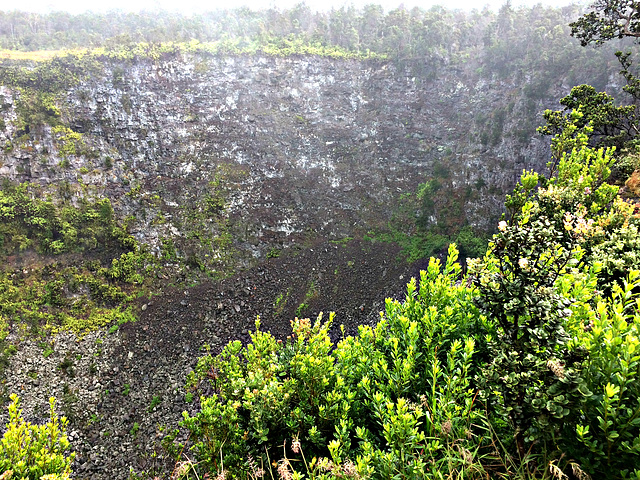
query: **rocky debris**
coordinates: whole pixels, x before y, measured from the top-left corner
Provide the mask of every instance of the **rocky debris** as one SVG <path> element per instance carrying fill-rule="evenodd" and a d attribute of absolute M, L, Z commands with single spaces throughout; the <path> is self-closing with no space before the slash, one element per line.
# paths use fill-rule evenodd
<path fill-rule="evenodd" d="M 503 126 L 505 131 L 523 131 L 524 112 L 554 107 L 564 92 L 549 92 L 549 98 L 523 105 L 516 83 L 478 81 L 475 69 L 461 65 L 440 71 L 436 79 L 420 79 L 388 62 L 365 62 L 304 56 L 284 58 L 249 56 L 227 58 L 202 55 L 175 56 L 124 63 L 106 60 L 101 71 L 60 97 L 66 123 L 86 125 L 83 144 L 93 154 L 61 155 L 50 127 L 43 127 L 42 136 L 15 141 L 15 91 L 0 87 L 0 100 L 6 107 L 7 130 L 0 133 L 0 140 L 12 146 L 0 152 L 0 176 L 16 181 L 30 181 L 55 188 L 66 181 L 110 198 L 119 217 L 135 216 L 131 229 L 138 240 L 159 251 L 162 238 L 173 237 L 178 247 L 190 248 L 186 238 L 195 224 L 184 217 L 190 212 L 201 211 L 213 182 L 226 191 L 224 215 L 231 221 L 233 244 L 248 256 L 265 256 L 271 247 L 305 241 L 310 231 L 331 238 L 341 238 L 386 223 L 393 211 L 390 207 L 399 194 L 414 192 L 420 183 L 436 175 L 449 197 L 464 198 L 463 216 L 473 227 L 488 228 L 501 210 L 503 193 L 512 188 L 523 169 L 543 168 L 549 156 L 548 140 L 534 136 L 534 126 L 528 125 L 531 135 L 504 136 L 491 149 L 480 140 L 487 124 L 474 119 L 491 117 L 491 112 L 508 107 L 514 111 Z M 210 218 L 200 226 L 213 236 L 220 233 Z"/>
<path fill-rule="evenodd" d="M 397 262 L 398 249 L 389 245 L 353 241 L 347 244 L 320 243 L 304 250 L 291 250 L 252 269 L 222 281 L 205 283 L 189 289 L 171 289 L 149 300 L 140 299 L 140 318 L 137 322 L 123 325 L 116 333 L 92 332 L 78 338 L 69 334 L 61 334 L 45 344 L 35 341 L 21 341 L 7 373 L 6 392 L 20 395 L 26 419 L 38 423 L 45 421 L 48 413 L 48 398 L 55 395 L 59 411 L 70 418 L 69 438 L 77 456 L 74 466 L 74 479 L 127 479 L 131 471 L 164 478 L 174 465 L 164 455 L 159 442 L 168 432 L 177 427 L 183 411 L 196 412 L 198 402 L 186 403 L 184 386 L 187 373 L 193 368 L 205 343 L 216 353 L 230 340 L 239 339 L 246 343 L 258 315 L 263 329 L 282 339 L 290 333 L 290 322 L 303 302 L 308 305 L 300 314 L 313 318 L 321 311 L 336 311 L 336 321 L 332 335 L 336 341 L 341 338 L 340 323 L 344 324 L 347 333 L 355 332 L 358 324 L 376 322 L 386 296 L 402 297 L 407 279 L 418 273 L 419 266 Z M 8 413 L 3 409 L 0 421 L 6 423 Z"/>

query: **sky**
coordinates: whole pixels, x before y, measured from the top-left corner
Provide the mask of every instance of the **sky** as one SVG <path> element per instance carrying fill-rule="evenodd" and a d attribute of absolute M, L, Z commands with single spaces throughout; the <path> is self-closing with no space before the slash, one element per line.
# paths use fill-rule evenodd
<path fill-rule="evenodd" d="M 268 7 L 287 8 L 302 2 L 299 0 L 146 0 L 29 0 L 21 2 L 14 0 L 0 0 L 0 10 L 23 10 L 44 13 L 55 11 L 64 10 L 75 14 L 90 11 L 100 12 L 108 10 L 118 9 L 123 11 L 160 10 L 176 11 L 187 14 L 219 9 L 238 7 L 245 5 L 253 9 L 270 8 Z M 360 6 L 372 3 L 381 5 L 387 9 L 392 9 L 402 4 L 408 8 L 415 6 L 426 8 L 437 4 L 452 8 L 470 10 L 474 8 L 481 9 L 486 5 L 496 11 L 506 0 L 369 0 L 306 0 L 306 4 L 315 9 L 322 10 L 332 8 L 339 8 L 344 5 L 351 5 Z M 569 0 L 511 0 L 512 6 L 531 5 L 540 3 L 551 6 L 562 6 L 577 2 Z"/>

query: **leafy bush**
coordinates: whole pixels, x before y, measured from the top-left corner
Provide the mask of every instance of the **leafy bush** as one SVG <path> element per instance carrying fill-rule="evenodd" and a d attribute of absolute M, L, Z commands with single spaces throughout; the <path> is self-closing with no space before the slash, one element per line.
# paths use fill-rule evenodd
<path fill-rule="evenodd" d="M 130 252 L 124 253 L 118 258 L 113 258 L 111 267 L 108 269 L 104 269 L 104 275 L 111 280 L 120 280 L 129 283 L 142 283 L 144 278 L 138 271 L 144 266 L 145 256 L 142 251 Z"/>
<path fill-rule="evenodd" d="M 65 417 L 59 418 L 55 411 L 55 398 L 50 398 L 50 420 L 44 425 L 34 425 L 24 420 L 20 409 L 18 396 L 12 393 L 9 408 L 9 422 L 5 433 L 0 441 L 0 472 L 13 471 L 11 478 L 38 480 L 47 475 L 46 479 L 57 480 L 69 479 L 74 453 L 69 453 L 70 445 L 66 437 L 65 432 L 67 421 Z"/>
<path fill-rule="evenodd" d="M 290 475 L 308 474 L 312 478 L 348 478 L 347 470 L 364 478 L 439 478 L 464 475 L 468 478 L 562 476 L 570 468 L 578 478 L 637 478 L 640 472 L 633 469 L 640 450 L 640 368 L 638 324 L 640 273 L 635 271 L 637 219 L 632 206 L 617 197 L 618 188 L 606 183 L 613 160 L 610 151 L 586 147 L 589 125 L 579 128 L 573 122 L 554 141 L 553 178 L 525 171 L 514 193 L 507 198 L 508 220 L 501 221 L 484 257 L 469 262 L 469 275 L 462 276 L 455 247 L 451 247 L 444 270 L 433 257 L 418 283 L 410 281 L 404 303 L 389 300 L 376 327 L 360 326 L 358 334 L 333 345 L 328 334 L 331 322 L 294 320 L 291 338 L 283 343 L 258 329 L 247 347 L 231 342 L 218 357 L 204 356 L 189 379 L 189 389 L 201 392 L 201 411 L 193 417 L 185 414 L 183 425 L 189 430 L 198 461 L 189 468 L 219 474 L 223 468 L 240 477 L 253 476 L 249 455 L 267 465 L 275 455 L 284 457 L 278 465 Z M 331 475 L 321 472 L 317 466 L 329 463 L 335 467 Z M 299 453 L 302 444 L 309 458 L 321 459 L 308 463 Z M 286 449 L 291 440 L 296 449 Z"/>
<path fill-rule="evenodd" d="M 577 241 L 565 238 L 565 232 L 554 227 L 551 220 L 541 212 L 536 204 L 528 203 L 523 210 L 521 219 L 512 225 L 502 224 L 499 232 L 490 244 L 489 253 L 484 259 L 473 262 L 470 269 L 473 281 L 478 289 L 477 303 L 484 314 L 496 323 L 496 333 L 489 343 L 490 360 L 477 380 L 482 395 L 496 415 L 506 419 L 515 432 L 516 446 L 520 457 L 524 458 L 534 442 L 551 441 L 576 420 L 582 399 L 592 394 L 581 374 L 586 351 L 578 344 L 573 343 L 574 348 L 569 348 L 571 336 L 567 331 L 567 321 L 572 315 L 571 305 L 578 300 L 559 289 L 557 283 L 570 277 L 575 283 L 582 278 L 578 267 L 584 253 L 577 248 Z M 595 268 L 589 277 L 595 284 Z"/>
<path fill-rule="evenodd" d="M 359 475 L 386 478 L 399 474 L 403 478 L 419 478 L 425 470 L 447 468 L 442 461 L 452 445 L 465 446 L 481 416 L 471 384 L 476 343 L 470 336 L 472 332 L 484 332 L 485 326 L 474 304 L 470 287 L 458 284 L 461 267 L 456 263 L 457 251 L 451 247 L 445 269 L 434 258 L 422 276 L 419 289 L 414 280 L 409 284 L 405 303 L 388 300 L 385 313 L 375 328 L 361 326 L 358 335 L 345 338 L 336 345 L 330 341 L 329 331 L 334 315 L 326 322 L 295 319 L 292 323 L 293 333 L 288 341 L 281 342 L 259 329 L 259 320 L 251 343 L 243 348 L 239 342 L 231 342 L 219 356 L 205 355 L 189 378 L 189 389 L 212 393 L 201 397 L 201 411 L 192 417 L 185 413 L 184 424 L 195 441 L 192 447 L 199 459 L 198 470 L 216 473 L 224 467 L 233 475 L 245 476 L 250 473 L 247 457 L 261 458 L 264 464 L 281 452 L 282 446 L 293 440 L 303 445 L 308 457 L 327 458 L 336 466 L 352 465 Z M 304 460 L 295 452 L 296 460 Z"/>
<path fill-rule="evenodd" d="M 601 280 L 600 283 L 607 292 L 611 292 L 615 285 L 621 286 L 630 270 L 640 265 L 640 233 L 637 225 L 629 224 L 631 225 L 624 225 L 619 229 L 613 232 L 599 244 L 593 247 L 592 255 L 602 266 L 599 276 Z"/>
<path fill-rule="evenodd" d="M 571 134 L 554 139 L 558 154 L 557 175 L 549 181 L 525 172 L 517 189 L 506 201 L 511 213 L 510 222 L 500 222 L 499 232 L 490 243 L 487 257 L 471 264 L 472 279 L 478 290 L 477 302 L 482 312 L 497 325 L 496 336 L 488 343 L 492 359 L 477 379 L 483 398 L 487 399 L 494 421 L 503 419 L 513 432 L 519 457 L 524 460 L 529 452 L 555 456 L 559 451 L 575 460 L 588 472 L 601 478 L 627 478 L 638 453 L 637 428 L 640 423 L 635 409 L 640 399 L 637 380 L 638 364 L 635 354 L 637 338 L 633 290 L 638 288 L 638 273 L 632 271 L 627 281 L 623 280 L 623 267 L 634 267 L 623 255 L 614 274 L 602 275 L 603 265 L 610 271 L 611 255 L 615 256 L 628 232 L 635 230 L 631 207 L 615 197 L 618 188 L 605 183 L 612 160 L 609 151 L 586 148 L 586 136 L 573 130 Z M 544 186 L 535 190 L 540 179 Z"/>
<path fill-rule="evenodd" d="M 583 414 L 576 428 L 579 446 L 573 442 L 565 448 L 588 470 L 599 473 L 602 478 L 639 478 L 640 470 L 635 467 L 640 450 L 640 297 L 634 293 L 640 286 L 640 271 L 631 272 L 623 287 L 615 285 L 612 296 L 608 300 L 599 299 L 582 313 L 584 328 L 578 330 L 575 343 L 589 352 L 589 359 L 583 370 L 583 375 L 593 394 L 586 398 L 581 408 Z"/>

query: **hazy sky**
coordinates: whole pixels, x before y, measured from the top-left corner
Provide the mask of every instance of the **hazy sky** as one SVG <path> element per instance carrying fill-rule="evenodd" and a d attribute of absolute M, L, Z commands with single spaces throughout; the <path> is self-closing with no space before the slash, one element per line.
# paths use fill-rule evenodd
<path fill-rule="evenodd" d="M 152 10 L 157 10 L 161 9 L 186 13 L 199 12 L 221 8 L 230 8 L 245 5 L 251 8 L 266 8 L 271 7 L 286 8 L 302 2 L 299 0 L 148 0 L 108 0 L 104 1 L 88 0 L 27 0 L 22 2 L 14 0 L 0 0 L 0 10 L 21 10 L 34 11 L 46 13 L 51 11 L 64 10 L 74 13 L 79 13 L 90 10 L 95 11 L 102 11 L 114 9 L 119 9 L 127 11 Z M 371 3 L 383 5 L 387 9 L 394 8 L 401 4 L 408 8 L 418 6 L 427 8 L 433 5 L 438 4 L 452 8 L 457 8 L 469 10 L 475 8 L 481 9 L 488 4 L 493 10 L 497 10 L 506 0 L 403 0 L 307 0 L 306 3 L 313 8 L 324 9 L 352 4 L 359 6 Z M 529 5 L 540 3 L 547 5 L 560 6 L 570 4 L 572 0 L 512 0 L 512 6 Z"/>

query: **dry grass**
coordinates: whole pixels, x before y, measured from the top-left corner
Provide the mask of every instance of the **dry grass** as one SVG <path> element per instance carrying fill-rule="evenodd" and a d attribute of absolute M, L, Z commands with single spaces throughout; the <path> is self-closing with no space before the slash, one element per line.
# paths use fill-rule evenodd
<path fill-rule="evenodd" d="M 24 60 L 39 61 L 45 61 L 57 56 L 62 56 L 73 53 L 77 54 L 85 52 L 87 50 L 51 50 L 29 51 L 4 50 L 0 50 L 0 59 Z"/>
<path fill-rule="evenodd" d="M 640 197 L 640 170 L 635 170 L 628 180 L 625 183 L 628 190 L 628 195 L 636 197 Z"/>

